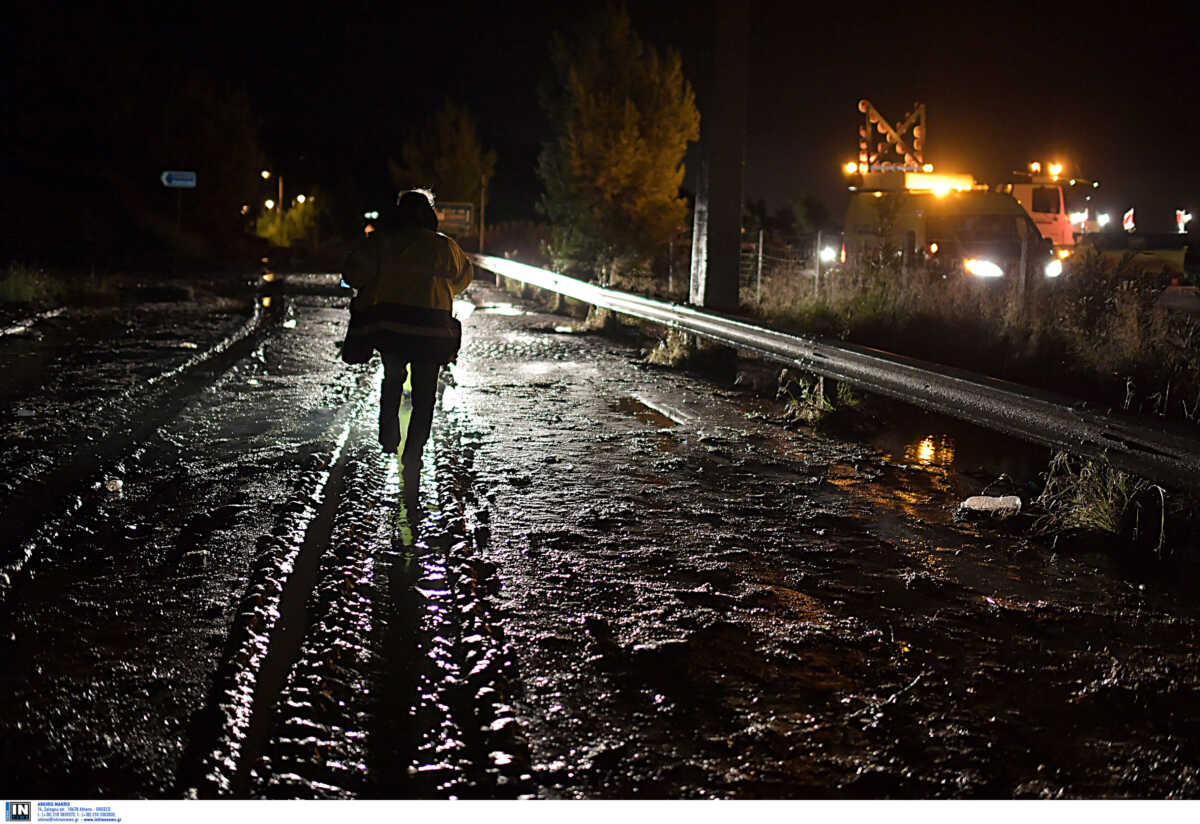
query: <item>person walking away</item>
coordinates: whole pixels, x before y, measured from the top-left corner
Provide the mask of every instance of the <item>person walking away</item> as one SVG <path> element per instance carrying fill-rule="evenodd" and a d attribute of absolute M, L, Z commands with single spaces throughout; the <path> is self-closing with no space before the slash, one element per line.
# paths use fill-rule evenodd
<path fill-rule="evenodd" d="M 401 193 L 393 210 L 347 259 L 342 277 L 357 291 L 356 310 L 373 346 L 380 351 L 385 371 L 381 391 L 379 417 L 379 441 L 383 451 L 395 454 L 401 441 L 399 415 L 407 369 L 412 369 L 412 411 L 401 459 L 405 477 L 419 476 L 424 448 L 431 430 L 440 367 L 456 359 L 461 338 L 461 325 L 452 317 L 453 296 L 464 291 L 473 280 L 473 267 L 455 240 L 438 232 L 432 192 L 418 189 Z"/>

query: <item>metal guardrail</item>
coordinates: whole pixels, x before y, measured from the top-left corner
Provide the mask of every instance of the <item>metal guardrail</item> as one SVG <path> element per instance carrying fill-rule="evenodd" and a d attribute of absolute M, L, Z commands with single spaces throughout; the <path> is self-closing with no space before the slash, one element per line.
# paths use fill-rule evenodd
<path fill-rule="evenodd" d="M 475 265 L 503 276 L 604 308 L 765 356 L 770 359 L 1010 435 L 1086 457 L 1107 459 L 1114 466 L 1166 485 L 1190 486 L 1200 481 L 1200 439 L 1136 420 L 1126 420 L 1088 409 L 1082 402 L 969 372 L 845 343 L 780 332 L 714 313 L 613 290 L 508 259 L 470 254 Z"/>

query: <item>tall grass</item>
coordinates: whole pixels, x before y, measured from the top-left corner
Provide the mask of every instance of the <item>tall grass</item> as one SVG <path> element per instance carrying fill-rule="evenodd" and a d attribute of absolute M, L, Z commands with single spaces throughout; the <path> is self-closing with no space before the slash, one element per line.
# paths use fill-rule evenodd
<path fill-rule="evenodd" d="M 839 338 L 1098 400 L 1108 407 L 1161 414 L 1197 422 L 1200 391 L 1200 317 L 1158 309 L 1154 303 L 1166 285 L 1165 278 L 1124 272 L 1119 265 L 1096 260 L 1080 265 L 1056 281 L 1038 281 L 1024 295 L 1016 283 L 982 281 L 964 276 L 946 276 L 922 269 L 836 267 L 817 282 L 811 271 L 777 270 L 764 272 L 763 302 L 745 302 L 744 309 L 774 325 Z"/>
<path fill-rule="evenodd" d="M 63 283 L 58 279 L 47 274 L 43 271 L 18 263 L 13 262 L 9 264 L 6 270 L 0 278 L 0 304 L 28 304 L 49 303 L 59 300 L 65 291 Z"/>
<path fill-rule="evenodd" d="M 1052 458 L 1045 475 L 1044 489 L 1036 502 L 1044 511 L 1034 528 L 1045 534 L 1059 534 L 1076 531 L 1117 537 L 1130 548 L 1142 548 L 1162 557 L 1167 545 L 1167 495 L 1163 488 L 1116 469 L 1104 460 L 1085 459 L 1075 460 L 1064 452 L 1059 452 Z"/>

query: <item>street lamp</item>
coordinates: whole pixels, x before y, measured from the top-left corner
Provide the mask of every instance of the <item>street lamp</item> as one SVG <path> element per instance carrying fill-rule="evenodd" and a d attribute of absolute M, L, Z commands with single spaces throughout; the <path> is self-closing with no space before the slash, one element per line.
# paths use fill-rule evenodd
<path fill-rule="evenodd" d="M 297 202 L 301 204 L 305 203 L 307 197 L 303 194 L 299 194 L 297 197 Z"/>
<path fill-rule="evenodd" d="M 270 199 L 264 200 L 264 205 L 268 211 L 269 210 L 273 209 L 275 205 L 275 201 Z"/>
<path fill-rule="evenodd" d="M 284 202 L 283 195 L 284 181 L 282 175 L 277 175 L 278 185 L 278 196 L 277 201 L 280 205 L 281 211 L 283 210 L 285 201 Z M 262 179 L 266 180 L 270 178 L 271 174 L 270 170 L 264 169 L 259 173 Z"/>

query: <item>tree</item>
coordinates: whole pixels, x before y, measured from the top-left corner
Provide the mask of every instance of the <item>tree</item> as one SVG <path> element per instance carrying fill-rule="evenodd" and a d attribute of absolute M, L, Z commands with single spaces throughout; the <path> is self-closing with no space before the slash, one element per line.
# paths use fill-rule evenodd
<path fill-rule="evenodd" d="M 801 235 L 813 234 L 820 230 L 828 229 L 832 226 L 830 212 L 820 200 L 811 195 L 802 195 L 792 201 L 791 208 L 796 234 Z"/>
<path fill-rule="evenodd" d="M 448 100 L 439 111 L 401 146 L 400 160 L 388 159 L 388 165 L 393 181 L 399 189 L 430 188 L 441 201 L 479 203 L 481 190 L 495 173 L 496 153 L 482 148 L 474 119 L 466 109 Z"/>
<path fill-rule="evenodd" d="M 263 211 L 255 222 L 255 234 L 269 241 L 275 246 L 289 247 L 298 241 L 305 241 L 315 247 L 321 205 L 324 199 L 318 205 L 316 197 L 309 197 L 300 202 L 295 202 L 285 209 L 282 205 L 277 205 L 274 209 Z"/>
<path fill-rule="evenodd" d="M 625 9 L 610 9 L 598 15 L 571 41 L 556 35 L 551 54 L 553 73 L 541 89 L 541 103 L 556 131 L 539 156 L 538 174 L 546 190 L 539 206 L 555 228 L 554 257 L 568 258 L 610 274 L 619 259 L 642 261 L 660 252 L 686 220 L 688 206 L 680 191 L 684 173 L 683 162 L 688 143 L 699 138 L 699 117 L 693 90 L 683 75 L 681 56 L 671 49 L 662 54 L 640 40 Z"/>

